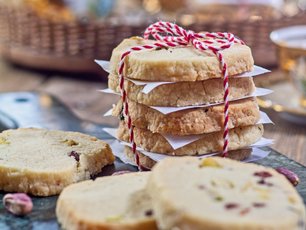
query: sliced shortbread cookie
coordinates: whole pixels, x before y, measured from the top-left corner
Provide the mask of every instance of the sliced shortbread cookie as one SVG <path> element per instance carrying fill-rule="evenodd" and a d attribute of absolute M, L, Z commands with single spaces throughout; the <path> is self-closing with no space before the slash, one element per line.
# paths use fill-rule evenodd
<path fill-rule="evenodd" d="M 261 229 L 278 230 L 300 230 L 305 229 L 305 208 L 301 198 L 296 191 L 284 176 L 272 169 L 257 165 L 244 163 L 222 158 L 209 158 L 202 160 L 189 157 L 181 158 L 168 158 L 162 161 L 155 166 L 148 182 L 147 191 L 152 197 L 152 202 L 156 220 L 160 229 L 225 230 L 257 230 Z"/>
<path fill-rule="evenodd" d="M 153 230 L 157 229 L 151 205 L 151 199 L 144 189 L 150 172 L 144 172 L 142 173 L 129 173 L 120 175 L 98 178 L 94 181 L 87 181 L 78 183 L 65 188 L 59 197 L 56 209 L 56 214 L 59 222 L 63 228 L 68 230 L 87 229 L 142 230 L 142 229 Z"/>
<path fill-rule="evenodd" d="M 182 156 L 187 155 L 198 155 L 222 151 L 223 143 L 223 131 L 203 134 L 200 139 L 177 149 L 173 149 L 165 137 L 158 133 L 153 133 L 148 130 L 141 129 L 134 127 L 134 140 L 137 146 L 142 148 L 147 151 L 169 155 L 178 155 Z M 230 130 L 229 135 L 229 150 L 235 150 L 244 148 L 250 146 L 261 138 L 263 134 L 263 127 L 260 123 L 260 125 L 247 126 L 243 127 L 238 127 Z M 129 142 L 129 130 L 124 122 L 120 122 L 119 127 L 117 131 L 117 135 L 118 139 L 124 141 Z"/>
<path fill-rule="evenodd" d="M 68 185 L 82 180 L 89 179 L 91 175 L 99 173 L 105 165 L 112 164 L 115 159 L 108 144 L 91 136 L 75 132 L 53 131 L 43 129 L 23 128 L 24 129 L 10 130 L 5 131 L 0 134 L 0 189 L 5 191 L 14 192 L 23 192 L 35 195 L 44 196 L 48 196 L 58 194 Z"/>
<path fill-rule="evenodd" d="M 242 149 L 238 150 L 233 150 L 228 152 L 228 158 L 240 161 L 247 159 L 251 154 L 251 149 Z M 157 162 L 145 155 L 139 151 L 137 151 L 139 158 L 140 165 L 148 169 L 151 169 Z M 125 154 L 131 161 L 135 163 L 135 156 L 131 148 L 127 146 L 125 146 L 124 152 Z"/>
<path fill-rule="evenodd" d="M 146 50 L 137 52 L 133 52 L 125 59 L 125 76 L 134 79 L 138 79 L 150 81 L 169 81 L 173 82 L 184 81 L 197 81 L 223 77 L 218 58 L 210 51 L 200 51 L 190 46 L 188 47 L 178 47 L 163 49 Z M 234 44 L 233 46 L 222 51 L 221 52 L 227 65 L 229 75 L 232 76 L 252 70 L 254 63 L 250 48 L 246 45 Z M 131 47 L 140 45 L 151 44 L 157 41 L 149 40 L 145 40 L 139 37 L 133 37 L 124 40 L 113 50 L 110 62 L 111 73 L 117 75 L 118 75 L 118 66 L 121 55 Z"/>
<path fill-rule="evenodd" d="M 127 92 L 128 98 L 139 103 L 151 106 L 172 106 L 177 107 L 193 105 L 200 105 L 210 103 L 214 103 L 223 102 L 224 90 L 222 79 L 211 79 L 206 81 L 186 82 L 179 82 L 171 84 L 166 84 L 158 86 L 148 93 L 143 93 L 142 91 L 144 87 L 143 85 L 137 85 L 127 80 L 125 82 L 125 88 Z M 229 101 L 251 95 L 255 89 L 253 78 L 229 78 Z M 118 76 L 112 75 L 110 73 L 108 83 L 109 88 L 119 93 L 120 92 Z"/>
<path fill-rule="evenodd" d="M 220 105 L 202 108 L 197 108 L 182 110 L 168 114 L 164 114 L 152 108 L 135 102 L 129 99 L 129 114 L 135 127 L 143 129 L 147 129 L 154 133 L 177 135 L 181 136 L 185 135 L 200 134 L 221 131 L 223 127 L 224 119 L 224 105 Z M 229 108 L 229 121 L 228 126 L 230 128 L 253 125 L 259 121 L 260 117 L 260 112 L 255 97 L 247 99 L 231 102 Z M 122 118 L 122 103 L 118 102 L 117 106 L 113 110 L 113 115 Z"/>

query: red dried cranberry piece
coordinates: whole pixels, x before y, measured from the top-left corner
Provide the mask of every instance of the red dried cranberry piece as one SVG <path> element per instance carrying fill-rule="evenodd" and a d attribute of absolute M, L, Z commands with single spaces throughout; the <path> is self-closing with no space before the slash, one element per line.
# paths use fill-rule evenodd
<path fill-rule="evenodd" d="M 235 203 L 227 203 L 229 204 L 225 204 L 225 208 L 228 209 L 234 209 L 239 207 L 239 205 Z"/>
<path fill-rule="evenodd" d="M 264 171 L 260 171 L 262 172 L 255 172 L 254 175 L 259 177 L 264 178 L 272 177 L 272 174 L 270 172 Z"/>
<path fill-rule="evenodd" d="M 266 183 L 265 180 L 262 179 L 256 183 L 260 184 L 265 184 Z"/>
<path fill-rule="evenodd" d="M 260 180 L 256 183 L 263 185 L 269 186 L 269 187 L 273 186 L 273 184 L 269 182 L 267 182 L 263 179 Z"/>
<path fill-rule="evenodd" d="M 204 190 L 205 188 L 205 186 L 203 185 L 198 185 L 198 187 L 200 190 Z"/>
<path fill-rule="evenodd" d="M 250 208 L 246 208 L 240 211 L 240 215 L 244 215 L 250 212 Z"/>
<path fill-rule="evenodd" d="M 272 183 L 268 182 L 265 183 L 265 184 L 270 187 L 274 186 L 273 185 Z"/>
<path fill-rule="evenodd" d="M 153 210 L 150 209 L 145 211 L 145 216 L 152 216 L 153 214 Z"/>
<path fill-rule="evenodd" d="M 70 157 L 74 157 L 74 158 L 78 163 L 80 159 L 79 156 L 79 155 L 76 151 L 72 151 L 67 155 Z"/>
<path fill-rule="evenodd" d="M 253 207 L 259 208 L 267 206 L 264 204 L 266 203 L 253 203 Z"/>

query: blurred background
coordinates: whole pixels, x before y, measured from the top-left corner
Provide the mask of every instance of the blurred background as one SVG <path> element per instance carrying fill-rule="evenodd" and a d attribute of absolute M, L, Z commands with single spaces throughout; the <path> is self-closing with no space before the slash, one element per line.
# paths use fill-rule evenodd
<path fill-rule="evenodd" d="M 96 91 L 107 87 L 107 73 L 94 63 L 94 59 L 109 60 L 113 48 L 121 42 L 124 37 L 141 36 L 148 25 L 158 20 L 165 20 L 177 23 L 185 28 L 197 31 L 230 32 L 241 38 L 251 47 L 256 64 L 270 69 L 273 73 L 255 78 L 257 85 L 274 89 L 274 95 L 259 99 L 260 106 L 268 111 L 277 125 L 266 128 L 266 135 L 276 139 L 275 148 L 297 159 L 306 159 L 306 99 L 306 0 L 158 0 L 4 0 L 0 0 L 0 112 L 6 105 L 1 102 L 1 94 L 8 92 L 35 91 L 44 96 L 40 102 L 42 106 L 51 106 L 49 95 L 52 95 L 64 102 L 78 117 L 100 123 L 114 125 L 116 121 L 102 116 L 117 99 L 111 95 L 101 94 Z M 18 102 L 31 102 L 24 98 Z"/>
<path fill-rule="evenodd" d="M 175 22 L 182 26 L 195 31 L 229 31 L 240 37 L 252 48 L 254 57 L 257 64 L 273 68 L 277 64 L 276 49 L 269 37 L 270 32 L 278 28 L 294 25 L 305 24 L 306 20 L 305 10 L 306 6 L 306 0 L 221 0 L 217 1 L 207 0 L 80 0 L 0 0 L 0 36 L 1 54 L 6 59 L 19 64 L 35 68 L 73 72 L 83 72 L 103 74 L 92 60 L 96 58 L 108 60 L 112 50 L 123 38 L 142 34 L 145 28 L 151 23 L 160 19 Z"/>

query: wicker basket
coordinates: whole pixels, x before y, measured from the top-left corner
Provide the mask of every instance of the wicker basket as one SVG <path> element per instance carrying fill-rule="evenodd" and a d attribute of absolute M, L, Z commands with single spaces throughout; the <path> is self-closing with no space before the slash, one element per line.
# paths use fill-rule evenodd
<path fill-rule="evenodd" d="M 50 21 L 39 18 L 30 11 L 26 9 L 17 9 L 0 6 L 0 51 L 4 57 L 16 63 L 27 66 L 36 68 L 75 72 L 102 72 L 93 61 L 93 59 L 109 59 L 112 50 L 123 38 L 136 35 L 141 35 L 147 25 L 139 26 L 126 26 L 122 25 L 110 26 L 109 24 L 101 22 L 90 22 L 85 24 L 80 22 L 63 23 Z M 271 66 L 276 64 L 276 57 L 275 48 L 269 38 L 269 33 L 273 30 L 282 27 L 297 24 L 303 24 L 306 20 L 306 14 L 299 14 L 294 17 L 278 20 L 249 22 L 225 23 L 193 24 L 188 28 L 197 31 L 228 31 L 233 33 L 243 39 L 246 43 L 252 47 L 254 57 L 257 64 L 267 66 Z"/>

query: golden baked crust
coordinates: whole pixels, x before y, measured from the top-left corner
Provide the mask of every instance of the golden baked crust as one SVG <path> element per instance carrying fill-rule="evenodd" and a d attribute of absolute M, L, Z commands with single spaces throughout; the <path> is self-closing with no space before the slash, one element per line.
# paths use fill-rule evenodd
<path fill-rule="evenodd" d="M 228 158 L 240 161 L 247 159 L 251 154 L 252 150 L 250 149 L 241 149 L 239 150 L 233 150 L 228 152 Z M 145 167 L 149 169 L 153 168 L 153 167 L 157 162 L 145 155 L 138 151 L 136 152 L 140 155 L 139 156 L 140 165 Z M 125 146 L 124 152 L 127 157 L 128 157 L 133 163 L 135 159 L 134 154 L 131 148 L 127 146 Z M 216 156 L 220 156 L 220 153 L 219 155 Z"/>
<path fill-rule="evenodd" d="M 170 106 L 177 107 L 193 105 L 198 105 L 210 103 L 223 102 L 224 91 L 222 79 L 218 78 L 219 79 L 212 79 L 203 81 L 189 82 L 176 82 L 178 83 L 160 85 L 147 94 L 141 92 L 144 86 L 136 85 L 130 81 L 126 80 L 125 83 L 125 88 L 128 94 L 128 98 L 139 103 L 151 106 Z M 247 77 L 242 78 L 229 78 L 229 101 L 251 95 L 255 89 L 253 78 Z M 108 78 L 108 87 L 116 92 L 120 93 L 118 76 L 110 74 Z"/>
<path fill-rule="evenodd" d="M 54 131 L 42 129 L 26 128 L 5 131 L 0 134 L 0 189 L 9 192 L 22 192 L 40 196 L 47 196 L 59 194 L 63 188 L 70 184 L 87 179 L 92 175 L 99 173 L 103 167 L 114 162 L 115 158 L 108 144 L 94 137 L 80 133 L 74 132 Z"/>
<path fill-rule="evenodd" d="M 136 128 L 135 126 L 134 131 L 134 140 L 137 146 L 142 148 L 147 151 L 169 155 L 176 155 L 180 156 L 189 155 L 199 155 L 209 153 L 222 151 L 223 143 L 223 132 L 216 132 L 205 134 L 198 140 L 178 149 L 174 150 L 165 138 L 161 134 L 157 133 L 153 133 L 148 130 Z M 260 123 L 260 125 L 247 126 L 243 127 L 238 127 L 230 130 L 229 135 L 230 138 L 229 143 L 229 150 L 235 150 L 244 148 L 249 146 L 257 141 L 262 137 L 263 133 L 263 127 Z M 120 122 L 117 134 L 118 139 L 124 141 L 129 142 L 129 131 L 126 126 L 125 122 Z"/>
<path fill-rule="evenodd" d="M 151 199 L 144 190 L 150 172 L 143 172 L 141 173 L 129 173 L 121 175 L 102 177 L 98 178 L 94 181 L 86 181 L 71 185 L 63 190 L 58 199 L 56 209 L 56 216 L 63 229 L 70 230 L 82 230 L 86 229 L 105 230 L 117 230 L 121 229 L 132 230 L 141 230 L 145 229 L 152 230 L 158 230 L 153 215 L 146 215 L 146 211 L 152 211 L 151 203 Z"/>
<path fill-rule="evenodd" d="M 138 79 L 150 81 L 169 81 L 173 82 L 184 81 L 197 81 L 223 77 L 220 66 L 220 63 L 216 56 L 210 51 L 199 51 L 192 47 L 177 47 L 175 48 L 147 50 L 138 52 L 133 52 L 125 59 L 125 76 L 134 79 Z M 254 61 L 249 47 L 245 45 L 235 44 L 228 49 L 221 51 L 228 67 L 228 72 L 230 76 L 253 70 Z M 121 55 L 129 48 L 134 46 L 154 43 L 156 41 L 150 40 L 145 40 L 139 37 L 134 37 L 124 40 L 113 50 L 110 62 L 111 73 L 118 75 L 118 65 Z"/>
<path fill-rule="evenodd" d="M 221 131 L 223 127 L 224 117 L 224 106 L 221 105 L 203 108 L 198 108 L 179 111 L 164 115 L 156 110 L 144 105 L 129 100 L 129 114 L 132 119 L 133 125 L 142 129 L 147 129 L 154 133 L 158 133 L 176 135 L 185 135 L 209 133 L 219 131 Z M 259 121 L 260 117 L 260 112 L 256 100 L 252 98 L 231 102 L 229 108 L 229 128 L 253 125 Z M 113 116 L 121 116 L 122 104 L 120 101 L 113 110 Z"/>

